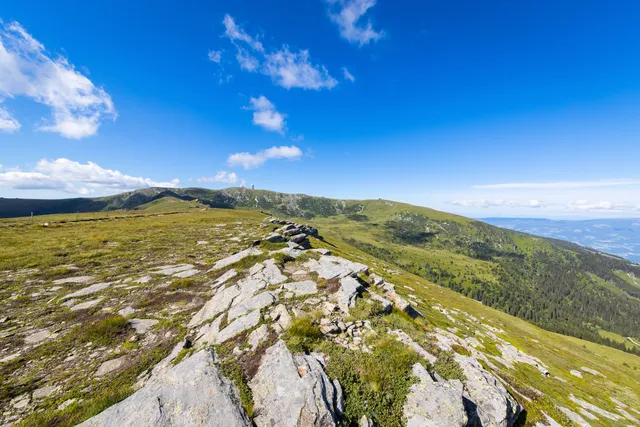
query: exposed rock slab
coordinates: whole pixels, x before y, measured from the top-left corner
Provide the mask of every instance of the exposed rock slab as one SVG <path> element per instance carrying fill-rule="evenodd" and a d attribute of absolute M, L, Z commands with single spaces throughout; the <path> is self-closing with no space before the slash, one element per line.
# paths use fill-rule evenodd
<path fill-rule="evenodd" d="M 471 357 L 455 354 L 455 359 L 462 369 L 467 379 L 465 383 L 465 396 L 474 404 L 466 406 L 471 423 L 479 421 L 483 427 L 511 427 L 521 411 L 521 407 L 505 388 L 492 374 L 485 370 L 477 360 Z"/>
<path fill-rule="evenodd" d="M 391 330 L 389 334 L 395 335 L 398 339 L 400 341 L 415 351 L 419 355 L 433 365 L 438 358 L 427 351 L 418 344 L 407 334 L 403 331 L 399 330 Z"/>
<path fill-rule="evenodd" d="M 212 287 L 214 288 L 218 288 L 229 280 L 237 276 L 238 272 L 234 269 L 230 269 L 219 277 L 212 283 Z"/>
<path fill-rule="evenodd" d="M 356 274 L 360 272 L 365 272 L 369 269 L 366 265 L 349 261 L 343 258 L 332 256 L 321 256 L 319 260 L 310 259 L 304 266 L 311 271 L 315 271 L 321 278 L 328 280 L 335 278 L 340 278 Z"/>
<path fill-rule="evenodd" d="M 355 307 L 355 300 L 359 293 L 363 288 L 361 284 L 355 279 L 352 277 L 349 276 L 341 278 L 340 282 L 341 285 L 336 295 L 337 299 L 337 303 L 339 307 L 343 312 L 348 313 L 350 308 Z"/>
<path fill-rule="evenodd" d="M 181 264 L 177 265 L 170 265 L 157 267 L 152 270 L 152 274 L 159 274 L 169 276 L 174 275 L 181 272 L 193 269 L 195 267 L 191 264 Z"/>
<path fill-rule="evenodd" d="M 95 277 L 91 276 L 78 276 L 76 277 L 66 278 L 54 280 L 53 283 L 57 285 L 72 283 L 77 284 L 90 282 Z"/>
<path fill-rule="evenodd" d="M 284 284 L 284 289 L 293 292 L 296 296 L 300 296 L 316 294 L 318 291 L 316 283 L 310 280 L 304 280 L 306 281 L 294 282 Z"/>
<path fill-rule="evenodd" d="M 253 327 L 259 323 L 260 319 L 260 310 L 255 310 L 246 315 L 238 318 L 237 318 L 218 333 L 215 337 L 215 343 L 220 344 Z"/>
<path fill-rule="evenodd" d="M 283 275 L 273 259 L 269 259 L 262 264 L 255 264 L 264 266 L 258 271 L 254 273 L 249 272 L 254 278 L 265 281 L 270 285 L 275 285 L 283 282 L 287 280 L 287 276 Z"/>
<path fill-rule="evenodd" d="M 240 294 L 240 288 L 236 285 L 234 285 L 220 290 L 193 316 L 188 325 L 189 328 L 197 326 L 221 313 L 229 308 L 234 299 Z"/>
<path fill-rule="evenodd" d="M 62 300 L 80 297 L 92 294 L 103 290 L 111 286 L 114 282 L 108 282 L 106 283 L 101 283 L 95 284 L 66 295 L 62 297 Z"/>
<path fill-rule="evenodd" d="M 581 427 L 591 427 L 591 426 L 583 417 L 578 414 L 564 407 L 558 406 L 558 409 L 564 413 L 570 420 L 576 424 Z"/>
<path fill-rule="evenodd" d="M 418 383 L 412 385 L 403 409 L 404 414 L 407 420 L 407 427 L 463 427 L 467 425 L 468 419 L 463 401 L 463 385 L 459 380 L 443 381 L 435 382 L 425 368 L 417 362 L 412 369 L 413 374 L 419 379 Z"/>
<path fill-rule="evenodd" d="M 170 366 L 158 371 L 154 371 L 154 375 L 142 388 L 126 399 L 81 424 L 82 427 L 109 427 L 116 426 L 129 427 L 148 426 L 161 427 L 178 426 L 191 427 L 202 426 L 225 427 L 251 427 L 250 423 L 240 404 L 237 390 L 229 380 L 223 377 L 213 362 L 212 353 L 203 350 L 182 361 L 174 367 Z"/>
<path fill-rule="evenodd" d="M 280 340 L 266 351 L 256 374 L 249 384 L 254 396 L 255 424 L 260 427 L 336 426 L 339 413 L 337 401 L 341 398 L 332 381 L 328 378 L 320 361 L 312 355 L 304 355 L 293 357 L 287 348 L 284 342 Z"/>
<path fill-rule="evenodd" d="M 256 248 L 252 247 L 247 249 L 246 249 L 237 253 L 233 255 L 222 259 L 216 262 L 213 266 L 213 270 L 220 269 L 235 263 L 249 256 L 256 256 L 262 254 L 262 251 Z"/>
<path fill-rule="evenodd" d="M 104 298 L 98 298 L 96 299 L 77 304 L 70 307 L 70 311 L 75 311 L 87 309 L 97 306 Z"/>
<path fill-rule="evenodd" d="M 129 322 L 134 329 L 135 329 L 138 334 L 144 334 L 150 329 L 154 326 L 160 322 L 155 319 L 131 319 Z"/>
<path fill-rule="evenodd" d="M 259 310 L 263 308 L 273 304 L 276 300 L 275 296 L 270 292 L 262 292 L 250 298 L 249 299 L 231 307 L 228 312 L 228 320 L 230 321 L 238 317 L 242 316 L 248 312 L 254 310 Z"/>
<path fill-rule="evenodd" d="M 95 376 L 100 377 L 108 374 L 114 371 L 119 369 L 123 365 L 126 360 L 125 356 L 119 358 L 113 359 L 103 362 L 95 374 Z"/>

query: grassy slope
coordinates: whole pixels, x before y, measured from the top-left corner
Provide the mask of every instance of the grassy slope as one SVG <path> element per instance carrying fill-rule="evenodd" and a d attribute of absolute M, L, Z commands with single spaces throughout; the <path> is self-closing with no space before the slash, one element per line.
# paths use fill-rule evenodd
<path fill-rule="evenodd" d="M 255 212 L 211 209 L 170 215 L 143 215 L 103 219 L 104 215 L 88 215 L 76 222 L 76 215 L 61 215 L 48 217 L 49 227 L 27 224 L 25 220 L 0 220 L 0 272 L 37 267 L 38 271 L 25 277 L 29 282 L 5 282 L 2 289 L 3 312 L 12 311 L 12 317 L 23 316 L 27 325 L 37 318 L 37 327 L 48 327 L 51 320 L 61 314 L 47 304 L 49 296 L 34 297 L 35 292 L 51 286 L 51 280 L 69 275 L 92 274 L 108 280 L 145 274 L 150 265 L 202 260 L 211 263 L 232 249 L 238 250 L 241 246 L 230 248 L 228 244 L 202 247 L 195 245 L 195 241 L 203 238 L 212 242 L 228 234 L 230 227 L 253 228 L 259 234 L 264 232 L 258 225 L 262 216 Z M 554 404 L 578 410 L 568 397 L 571 393 L 609 411 L 616 410 L 609 398 L 614 397 L 640 410 L 640 357 L 586 341 L 549 332 L 502 312 L 485 306 L 448 289 L 441 287 L 355 248 L 329 232 L 333 228 L 327 225 L 320 229 L 326 241 L 313 241 L 314 246 L 328 247 L 337 255 L 365 263 L 398 287 L 398 292 L 406 297 L 411 293 L 419 298 L 418 308 L 426 317 L 419 321 L 426 329 L 456 327 L 460 336 L 473 336 L 477 330 L 487 332 L 483 324 L 504 330 L 499 335 L 532 356 L 537 356 L 548 365 L 552 376 L 548 379 L 526 365 L 517 365 L 515 369 L 501 368 L 499 374 L 527 409 L 527 425 L 535 425 L 545 411 L 560 420 Z M 39 408 L 54 408 L 69 398 L 82 396 L 86 401 L 67 410 L 68 420 L 79 421 L 126 396 L 138 373 L 149 365 L 139 364 L 119 380 L 109 384 L 97 382 L 84 372 L 95 368 L 96 362 L 87 366 L 77 363 L 69 370 L 55 371 L 67 354 L 80 347 L 62 341 L 59 348 L 51 347 L 43 358 L 42 350 L 35 350 L 9 366 L 0 366 L 0 375 L 9 392 L 21 393 L 42 386 L 41 380 L 52 377 L 63 380 L 71 376 L 69 393 L 39 403 Z M 594 377 L 586 373 L 582 379 L 571 376 L 568 371 L 585 366 L 597 370 L 606 377 Z M 458 310 L 455 323 L 434 309 L 436 305 Z M 516 393 L 532 395 L 532 389 L 539 390 L 545 397 L 527 401 Z M 99 385 L 90 397 L 79 393 L 90 384 Z M 166 322 L 176 328 L 186 318 L 183 313 L 179 319 L 168 318 Z M 90 323 L 91 319 L 71 319 L 62 332 L 78 322 Z M 111 298 L 128 298 L 121 291 L 113 289 Z M 80 271 L 68 271 L 60 266 L 73 264 L 79 267 Z M 592 426 L 616 424 L 602 419 Z M 206 277 L 191 286 L 206 286 Z M 156 287 L 151 283 L 144 292 L 155 292 Z M 468 315 L 480 319 L 482 324 L 474 323 Z M 227 224 L 227 228 L 212 227 L 221 223 Z M 352 227 L 362 227 L 360 223 L 348 224 Z M 11 300 L 7 297 L 14 294 L 19 298 Z M 139 261 L 144 253 L 144 262 Z M 134 292 L 132 298 L 139 299 Z M 99 310 L 93 315 L 100 316 Z"/>
<path fill-rule="evenodd" d="M 377 272 L 396 285 L 399 293 L 405 296 L 412 294 L 419 298 L 418 308 L 425 316 L 426 327 L 459 328 L 459 336 L 474 336 L 475 332 L 485 332 L 484 328 L 470 319 L 469 314 L 483 323 L 505 331 L 498 335 L 529 355 L 537 357 L 549 366 L 551 377 L 545 377 L 528 365 L 518 364 L 513 370 L 496 363 L 501 369 L 497 374 L 507 381 L 509 388 L 527 410 L 527 425 L 532 425 L 544 419 L 543 412 L 552 414 L 554 405 L 564 406 L 578 413 L 579 409 L 569 398 L 570 393 L 588 401 L 603 409 L 615 412 L 615 406 L 609 398 L 613 397 L 625 402 L 633 408 L 640 409 L 640 357 L 612 348 L 576 338 L 550 332 L 503 312 L 496 310 L 450 290 L 436 285 L 420 277 L 398 269 L 395 265 L 387 263 L 355 248 L 338 238 L 326 236 L 325 227 L 320 230 L 325 236 L 324 246 L 332 249 L 335 254 L 373 266 Z M 587 367 L 601 372 L 605 377 L 597 377 L 585 373 L 581 379 L 573 376 L 568 372 L 582 367 Z M 462 314 L 455 316 L 456 324 L 431 307 L 438 305 L 457 310 Z M 528 401 L 517 393 L 532 395 L 533 390 L 541 391 L 544 397 Z M 620 424 L 601 418 L 590 423 L 594 426 Z M 390 274 L 387 270 L 395 271 L 401 274 Z M 555 414 L 557 421 L 561 415 Z"/>
<path fill-rule="evenodd" d="M 141 205 L 135 208 L 137 210 L 141 210 L 150 213 L 184 212 L 196 209 L 206 209 L 208 207 L 196 201 L 188 201 L 169 196 L 166 197 L 163 197 Z"/>

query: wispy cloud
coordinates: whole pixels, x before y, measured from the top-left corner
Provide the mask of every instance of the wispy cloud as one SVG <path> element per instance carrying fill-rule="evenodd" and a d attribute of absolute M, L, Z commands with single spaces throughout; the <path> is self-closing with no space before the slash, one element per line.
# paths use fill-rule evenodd
<path fill-rule="evenodd" d="M 585 200 L 577 200 L 569 203 L 566 207 L 570 210 L 579 211 L 602 212 L 612 212 L 616 211 L 627 212 L 635 212 L 640 211 L 640 203 L 636 204 L 628 203 L 622 203 L 607 201 L 592 202 Z"/>
<path fill-rule="evenodd" d="M 11 133 L 18 131 L 21 127 L 21 124 L 10 114 L 8 110 L 0 106 L 0 131 Z"/>
<path fill-rule="evenodd" d="M 484 185 L 479 185 L 473 186 L 473 188 L 480 189 L 566 189 L 585 188 L 608 187 L 623 186 L 640 185 L 640 180 L 600 180 L 598 181 L 551 182 L 545 183 L 508 183 Z"/>
<path fill-rule="evenodd" d="M 375 31 L 370 19 L 364 23 L 360 22 L 369 9 L 376 5 L 376 0 L 328 0 L 329 6 L 329 15 L 332 21 L 337 24 L 341 36 L 349 42 L 362 46 L 372 42 L 376 42 L 385 36 L 384 31 Z"/>
<path fill-rule="evenodd" d="M 295 160 L 300 158 L 303 154 L 301 150 L 296 146 L 286 146 L 272 147 L 266 150 L 251 154 L 246 152 L 231 154 L 228 158 L 227 162 L 229 166 L 241 166 L 245 169 L 253 169 L 263 165 L 267 160 L 274 159 L 282 159 Z"/>
<path fill-rule="evenodd" d="M 342 67 L 343 75 L 345 80 L 348 80 L 352 82 L 355 82 L 355 77 L 350 73 L 346 67 Z"/>
<path fill-rule="evenodd" d="M 220 64 L 222 55 L 222 52 L 219 50 L 211 50 L 208 52 L 208 56 L 209 60 L 215 63 Z"/>
<path fill-rule="evenodd" d="M 215 176 L 209 177 L 200 177 L 196 179 L 197 182 L 202 183 L 227 183 L 231 184 L 236 183 L 238 179 L 237 175 L 233 172 L 230 173 L 226 171 L 219 171 Z"/>
<path fill-rule="evenodd" d="M 450 204 L 462 207 L 475 208 L 507 207 L 513 208 L 518 207 L 539 208 L 547 206 L 543 201 L 537 200 L 515 200 L 493 199 L 477 199 L 475 200 L 456 200 L 449 202 Z"/>
<path fill-rule="evenodd" d="M 33 170 L 29 171 L 16 170 L 0 173 L 0 186 L 9 187 L 15 189 L 50 189 L 79 194 L 89 194 L 97 190 L 126 190 L 156 186 L 173 188 L 179 184 L 180 180 L 174 179 L 168 182 L 161 182 L 146 178 L 127 175 L 116 170 L 106 169 L 90 161 L 84 164 L 63 158 L 53 160 L 43 159 L 38 162 Z"/>
<path fill-rule="evenodd" d="M 96 134 L 102 120 L 106 118 L 116 119 L 116 111 L 110 96 L 101 88 L 94 85 L 92 81 L 77 71 L 67 58 L 59 56 L 53 59 L 42 44 L 35 39 L 16 21 L 0 27 L 0 97 L 9 98 L 24 96 L 51 108 L 52 118 L 39 127 L 38 130 L 57 133 L 67 138 L 79 139 Z M 5 109 L 0 115 L 0 129 L 15 131 L 19 129 L 19 121 L 9 115 Z"/>
<path fill-rule="evenodd" d="M 299 88 L 316 90 L 333 88 L 339 83 L 332 77 L 324 66 L 312 63 L 308 50 L 291 51 L 289 47 L 285 45 L 278 49 L 271 49 L 267 51 L 262 43 L 257 38 L 250 35 L 236 23 L 232 16 L 227 14 L 222 22 L 225 28 L 225 35 L 237 49 L 236 59 L 242 69 L 251 72 L 259 71 L 263 74 L 269 76 L 275 84 L 287 88 Z"/>
<path fill-rule="evenodd" d="M 259 126 L 268 131 L 276 132 L 284 134 L 286 126 L 286 120 L 285 122 L 286 115 L 276 111 L 275 107 L 265 96 L 261 95 L 260 97 L 256 98 L 251 97 L 250 100 L 251 105 L 246 108 L 253 110 L 253 124 Z"/>

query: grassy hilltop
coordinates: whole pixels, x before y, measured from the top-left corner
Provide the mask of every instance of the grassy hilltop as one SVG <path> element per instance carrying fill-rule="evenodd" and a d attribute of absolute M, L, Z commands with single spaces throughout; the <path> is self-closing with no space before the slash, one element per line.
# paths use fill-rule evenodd
<path fill-rule="evenodd" d="M 10 216 L 18 211 L 46 212 L 59 209 L 63 212 L 81 212 L 85 209 L 103 210 L 124 209 L 149 212 L 187 211 L 210 208 L 252 209 L 305 220 L 323 229 L 325 234 L 337 237 L 364 251 L 421 277 L 550 330 L 602 343 L 632 352 L 640 352 L 640 310 L 640 266 L 622 259 L 563 241 L 536 237 L 495 227 L 482 222 L 422 207 L 382 200 L 342 200 L 240 188 L 213 190 L 197 188 L 175 189 L 152 188 L 95 199 L 70 199 L 51 202 L 48 206 L 42 201 L 0 199 L 0 216 Z"/>
<path fill-rule="evenodd" d="M 30 225 L 27 218 L 0 220 L 0 311 L 10 319 L 0 325 L 2 355 L 22 348 L 19 356 L 0 363 L 0 410 L 5 411 L 15 399 L 53 382 L 60 385 L 54 393 L 34 403 L 37 409 L 19 425 L 74 425 L 128 396 L 141 376 L 168 353 L 174 344 L 184 339 L 188 319 L 202 306 L 211 292 L 210 283 L 217 273 L 207 271 L 213 262 L 248 246 L 271 231 L 260 213 L 246 210 L 204 209 L 167 199 L 147 206 L 162 213 L 126 212 L 71 214 L 42 217 Z M 395 312 L 381 324 L 402 329 L 425 345 L 424 334 L 446 328 L 465 340 L 474 337 L 482 343 L 476 348 L 493 361 L 502 354 L 497 339 L 505 340 L 529 355 L 540 358 L 549 368 L 550 376 L 545 376 L 529 365 L 518 363 L 509 368 L 495 361 L 493 371 L 527 410 L 520 422 L 530 427 L 545 420 L 545 413 L 568 427 L 574 424 L 557 408 L 563 407 L 579 413 L 575 398 L 582 399 L 606 411 L 616 412 L 619 400 L 632 408 L 640 408 L 640 358 L 616 349 L 541 329 L 523 320 L 479 303 L 400 267 L 420 258 L 435 266 L 448 264 L 462 273 L 472 271 L 493 286 L 499 286 L 498 263 L 450 250 L 444 235 L 438 238 L 439 250 L 400 240 L 383 244 L 378 239 L 395 230 L 392 224 L 380 225 L 378 220 L 413 211 L 428 212 L 419 208 L 385 202 L 365 202 L 357 217 L 314 218 L 324 239 L 311 241 L 314 247 L 328 247 L 336 255 L 368 265 L 396 286 L 399 293 L 412 301 L 425 317 L 414 321 Z M 101 292 L 100 304 L 87 310 L 71 311 L 63 296 L 87 285 L 53 282 L 80 276 L 93 276 L 96 280 L 116 283 Z M 159 319 L 142 341 L 130 341 L 131 327 L 118 312 L 126 306 L 136 309 L 135 317 Z M 345 353 L 341 360 L 352 368 L 328 365 L 329 372 L 339 375 L 347 390 L 368 385 L 355 382 L 350 373 L 363 369 L 357 354 Z M 186 280 L 153 274 L 159 265 L 189 263 L 201 269 L 202 273 Z M 105 359 L 124 358 L 128 361 L 111 381 L 105 381 L 92 375 Z M 446 228 L 456 219 L 459 227 L 473 227 L 476 222 L 431 211 L 434 225 Z M 614 426 L 623 421 L 598 417 L 591 426 Z M 35 330 L 52 333 L 44 341 L 34 344 L 30 340 Z M 359 415 L 360 403 L 347 395 L 347 411 Z M 449 366 L 434 366 L 444 375 L 456 375 Z M 241 390 L 247 389 L 242 375 L 233 378 Z M 382 260 L 369 245 L 387 249 Z M 502 244 L 511 248 L 513 235 L 506 233 Z M 249 269 L 250 262 L 234 265 L 237 270 Z M 411 249 L 403 258 L 396 258 L 404 247 Z M 535 241 L 555 250 L 554 242 Z M 177 209 L 175 213 L 166 212 L 167 205 Z M 465 355 L 465 348 L 453 348 Z M 384 239 L 399 239 L 391 234 Z M 532 239 L 522 235 L 524 243 Z M 78 301 L 96 298 L 90 295 Z M 148 282 L 137 279 L 149 276 Z M 535 253 L 535 246 L 526 249 Z"/>

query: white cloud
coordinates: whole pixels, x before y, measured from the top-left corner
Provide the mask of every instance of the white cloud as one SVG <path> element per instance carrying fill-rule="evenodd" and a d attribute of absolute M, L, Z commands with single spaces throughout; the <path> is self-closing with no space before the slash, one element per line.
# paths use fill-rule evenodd
<path fill-rule="evenodd" d="M 221 55 L 222 53 L 219 49 L 218 51 L 214 50 L 210 50 L 208 53 L 208 56 L 209 60 L 218 64 L 221 62 Z"/>
<path fill-rule="evenodd" d="M 262 71 L 261 73 L 271 77 L 274 83 L 285 88 L 298 88 L 318 90 L 326 88 L 331 89 L 338 84 L 337 80 L 331 77 L 326 67 L 311 63 L 308 50 L 300 50 L 296 52 L 292 52 L 287 45 L 283 45 L 281 48 L 267 52 L 261 42 L 247 33 L 237 25 L 232 17 L 227 14 L 222 22 L 225 27 L 225 36 L 233 43 L 237 50 L 236 58 L 241 68 L 250 72 Z"/>
<path fill-rule="evenodd" d="M 449 202 L 450 204 L 463 207 L 474 208 L 506 207 L 513 207 L 511 208 L 519 207 L 538 208 L 547 206 L 545 203 L 539 200 L 528 200 L 524 201 L 520 200 L 487 199 L 486 199 L 479 199 L 475 200 L 456 200 Z"/>
<path fill-rule="evenodd" d="M 622 203 L 617 203 L 609 201 L 590 202 L 586 200 L 577 200 L 569 203 L 567 206 L 568 210 L 580 211 L 609 212 L 622 211 L 626 211 L 630 212 L 635 211 L 640 211 L 640 204 Z"/>
<path fill-rule="evenodd" d="M 568 189 L 583 188 L 606 187 L 621 186 L 640 185 L 640 180 L 602 180 L 598 181 L 587 181 L 565 182 L 533 183 L 505 183 L 501 184 L 479 185 L 473 186 L 473 188 L 480 189 Z"/>
<path fill-rule="evenodd" d="M 376 0 L 328 0 L 329 6 L 329 13 L 331 20 L 337 24 L 341 35 L 345 39 L 350 42 L 362 46 L 371 42 L 376 42 L 384 36 L 384 31 L 375 31 L 371 22 L 369 19 L 365 24 L 358 22 L 367 12 L 371 8 L 376 4 Z"/>
<path fill-rule="evenodd" d="M 250 102 L 251 106 L 246 108 L 254 110 L 252 123 L 266 130 L 277 132 L 283 134 L 286 127 L 286 120 L 285 122 L 286 115 L 276 111 L 275 106 L 263 95 L 257 98 L 250 97 Z"/>
<path fill-rule="evenodd" d="M 299 147 L 293 146 L 288 146 L 272 147 L 266 150 L 253 154 L 246 152 L 231 154 L 228 158 L 227 162 L 229 166 L 242 166 L 246 169 L 251 169 L 256 168 L 262 165 L 269 159 L 284 159 L 295 160 L 300 158 L 303 154 Z"/>
<path fill-rule="evenodd" d="M 350 73 L 346 67 L 342 67 L 343 75 L 345 80 L 348 80 L 352 82 L 355 82 L 355 77 Z"/>
<path fill-rule="evenodd" d="M 25 96 L 52 109 L 52 119 L 38 128 L 42 131 L 55 132 L 67 138 L 77 139 L 93 135 L 97 132 L 102 120 L 106 118 L 116 118 L 116 111 L 109 95 L 101 88 L 95 86 L 88 78 L 76 71 L 74 66 L 64 57 L 51 58 L 44 46 L 27 33 L 21 25 L 15 22 L 0 27 L 0 97 L 10 98 Z M 9 119 L 9 126 L 15 127 L 18 121 Z"/>
<path fill-rule="evenodd" d="M 263 51 L 264 49 L 262 43 L 249 35 L 240 27 L 236 24 L 234 19 L 228 14 L 226 14 L 223 20 L 223 24 L 225 27 L 225 35 L 233 42 L 237 41 L 241 41 L 247 43 L 254 49 L 258 51 Z"/>
<path fill-rule="evenodd" d="M 32 171 L 11 171 L 0 173 L 0 186 L 9 187 L 15 189 L 52 189 L 71 193 L 86 194 L 98 190 L 125 190 L 156 186 L 174 188 L 179 184 L 179 179 L 174 179 L 168 182 L 158 182 L 148 178 L 136 177 L 124 174 L 116 170 L 105 169 L 90 161 L 84 164 L 61 158 L 52 161 L 45 159 L 40 160 Z"/>
<path fill-rule="evenodd" d="M 257 71 L 260 64 L 258 59 L 250 54 L 246 49 L 238 48 L 237 55 L 236 53 L 236 58 L 241 68 L 250 72 L 254 72 Z"/>
<path fill-rule="evenodd" d="M 18 131 L 22 125 L 9 113 L 9 111 L 4 108 L 0 106 L 0 131 L 12 133 Z"/>
<path fill-rule="evenodd" d="M 199 177 L 196 181 L 200 183 L 228 183 L 230 184 L 235 183 L 239 180 L 236 174 L 232 172 L 230 173 L 226 171 L 219 171 L 215 176 L 211 177 Z"/>
<path fill-rule="evenodd" d="M 287 88 L 298 88 L 318 90 L 325 88 L 331 89 L 337 85 L 337 80 L 330 76 L 326 67 L 312 64 L 309 59 L 310 58 L 308 50 L 301 50 L 297 53 L 291 52 L 286 44 L 282 49 L 271 54 L 266 54 L 266 60 L 263 67 L 263 73 L 271 77 L 275 84 Z"/>

